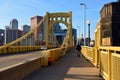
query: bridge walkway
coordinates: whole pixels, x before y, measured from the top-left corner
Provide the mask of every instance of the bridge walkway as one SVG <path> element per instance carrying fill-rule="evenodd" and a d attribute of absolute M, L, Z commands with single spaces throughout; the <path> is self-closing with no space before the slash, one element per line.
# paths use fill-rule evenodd
<path fill-rule="evenodd" d="M 71 51 L 67 53 L 67 55 L 59 59 L 57 60 L 59 61 L 57 61 L 51 65 L 47 67 L 44 67 L 31 74 L 27 77 L 26 77 L 22 80 L 104 80 L 103 78 L 99 76 L 99 69 L 98 69 L 92 65 L 92 64 L 89 60 L 85 59 L 85 58 L 81 53 L 80 57 L 77 57 L 76 51 L 77 50 L 73 49 Z"/>

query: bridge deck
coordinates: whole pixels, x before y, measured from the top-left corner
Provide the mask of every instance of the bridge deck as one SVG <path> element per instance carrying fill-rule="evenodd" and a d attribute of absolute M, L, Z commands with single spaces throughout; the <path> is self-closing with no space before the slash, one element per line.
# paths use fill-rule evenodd
<path fill-rule="evenodd" d="M 50 66 L 46 67 L 44 67 L 35 72 L 28 76 L 29 77 L 24 78 L 24 80 L 104 80 L 103 78 L 99 76 L 99 70 L 92 65 L 90 61 L 86 60 L 81 54 L 79 58 L 77 56 L 75 49 L 73 49 L 64 57 L 63 57 Z"/>

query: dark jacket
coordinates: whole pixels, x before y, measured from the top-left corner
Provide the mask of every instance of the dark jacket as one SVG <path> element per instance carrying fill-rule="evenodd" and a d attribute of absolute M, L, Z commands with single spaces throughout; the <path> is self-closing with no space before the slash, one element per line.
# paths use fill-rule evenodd
<path fill-rule="evenodd" d="M 80 51 L 81 49 L 81 45 L 77 45 L 76 50 Z"/>

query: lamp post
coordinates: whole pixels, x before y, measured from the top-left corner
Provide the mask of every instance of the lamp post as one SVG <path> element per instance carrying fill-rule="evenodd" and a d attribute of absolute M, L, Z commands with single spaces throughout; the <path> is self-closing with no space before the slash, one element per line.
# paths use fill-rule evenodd
<path fill-rule="evenodd" d="M 87 21 L 88 25 L 88 46 L 90 46 L 90 20 Z"/>
<path fill-rule="evenodd" d="M 79 4 L 84 6 L 84 46 L 86 46 L 86 10 L 87 8 L 86 4 L 82 3 Z"/>

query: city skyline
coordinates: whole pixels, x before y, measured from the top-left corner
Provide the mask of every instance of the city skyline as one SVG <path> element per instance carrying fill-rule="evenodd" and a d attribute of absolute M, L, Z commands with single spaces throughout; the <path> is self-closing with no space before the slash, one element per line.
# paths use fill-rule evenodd
<path fill-rule="evenodd" d="M 1 0 L 0 6 L 1 4 L 0 11 L 0 29 L 4 29 L 4 26 L 6 26 L 10 24 L 9 21 L 14 18 L 16 18 L 18 20 L 19 28 L 20 29 L 22 25 L 26 24 L 29 25 L 30 25 L 30 18 L 37 15 L 42 16 L 43 16 L 47 13 L 46 12 L 54 13 L 55 12 L 67 12 L 72 11 L 72 13 L 73 23 L 72 21 L 73 28 L 78 29 L 77 32 L 78 36 L 82 33 L 83 33 L 83 26 L 84 28 L 83 21 L 83 16 L 84 12 L 83 14 L 84 9 L 83 6 L 80 5 L 80 3 L 85 3 L 87 7 L 86 18 L 86 20 L 90 19 L 91 21 L 91 37 L 94 38 L 94 33 L 96 25 L 100 17 L 100 10 L 102 9 L 103 5 L 111 2 L 115 2 L 117 0 L 103 0 L 99 1 L 97 0 L 93 0 L 93 2 L 88 2 L 87 0 L 83 0 L 79 1 L 78 0 L 74 1 L 61 1 L 51 0 L 53 1 L 45 0 L 47 1 L 41 0 L 26 0 L 22 1 L 24 0 L 19 1 L 11 0 L 6 0 L 8 1 Z M 80 33 L 78 30 L 79 30 L 77 27 L 79 26 L 80 27 Z M 86 23 L 86 30 L 87 32 L 87 27 L 88 27 Z M 100 3 L 98 4 L 95 3 Z M 87 38 L 87 35 L 86 36 Z"/>

